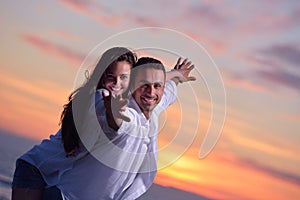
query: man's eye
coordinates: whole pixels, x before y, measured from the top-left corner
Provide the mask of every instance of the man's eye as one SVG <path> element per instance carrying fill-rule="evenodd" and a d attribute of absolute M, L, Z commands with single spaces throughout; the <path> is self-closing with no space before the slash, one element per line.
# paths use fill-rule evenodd
<path fill-rule="evenodd" d="M 154 88 L 158 89 L 162 87 L 162 85 L 160 84 L 154 84 Z"/>
<path fill-rule="evenodd" d="M 141 87 L 141 88 L 146 89 L 150 86 L 147 84 L 143 84 Z"/>

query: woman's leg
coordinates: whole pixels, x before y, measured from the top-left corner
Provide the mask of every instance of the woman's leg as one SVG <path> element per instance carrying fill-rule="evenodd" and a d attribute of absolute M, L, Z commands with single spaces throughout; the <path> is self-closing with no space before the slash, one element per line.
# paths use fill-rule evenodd
<path fill-rule="evenodd" d="M 43 198 L 43 190 L 35 189 L 18 188 L 14 188 L 16 189 L 12 189 L 12 200 L 42 200 Z"/>
<path fill-rule="evenodd" d="M 45 188 L 45 190 L 43 192 L 43 200 L 63 200 L 61 193 L 61 192 L 56 186 L 52 186 L 52 187 Z"/>
<path fill-rule="evenodd" d="M 12 187 L 12 200 L 42 200 L 43 198 L 43 191 L 46 185 L 38 169 L 25 161 L 18 159 L 16 163 L 16 167 L 13 180 Z"/>

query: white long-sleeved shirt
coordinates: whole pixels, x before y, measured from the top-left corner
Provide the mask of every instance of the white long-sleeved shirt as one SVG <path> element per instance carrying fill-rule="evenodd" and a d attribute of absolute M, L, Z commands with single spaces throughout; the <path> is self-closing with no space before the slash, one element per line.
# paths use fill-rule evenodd
<path fill-rule="evenodd" d="M 97 91 L 95 100 L 95 104 L 91 106 L 89 114 L 91 118 L 84 123 L 83 133 L 79 131 L 82 141 L 87 151 L 82 152 L 74 158 L 66 158 L 64 152 L 61 140 L 60 132 L 48 140 L 44 140 L 40 145 L 36 146 L 21 157 L 35 166 L 39 168 L 45 180 L 48 185 L 57 185 L 60 189 L 65 199 L 71 200 L 78 199 L 136 199 L 150 187 L 156 174 L 157 143 L 158 125 L 158 116 L 162 112 L 171 104 L 176 100 L 177 90 L 175 83 L 172 81 L 168 81 L 165 86 L 164 94 L 159 104 L 153 111 L 149 120 L 146 119 L 133 98 L 130 98 L 129 105 L 124 113 L 131 118 L 130 122 L 123 122 L 117 132 L 109 128 L 106 122 L 101 92 Z M 99 126 L 99 120 L 102 127 Z"/>

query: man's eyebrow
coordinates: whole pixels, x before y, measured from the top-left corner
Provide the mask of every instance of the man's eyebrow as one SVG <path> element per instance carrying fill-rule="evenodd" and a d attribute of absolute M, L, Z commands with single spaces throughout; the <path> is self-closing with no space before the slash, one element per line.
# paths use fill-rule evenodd
<path fill-rule="evenodd" d="M 146 83 L 149 83 L 149 81 L 145 80 L 139 80 L 138 84 L 139 83 L 144 83 L 142 84 Z"/>
<path fill-rule="evenodd" d="M 160 81 L 152 83 L 146 80 L 140 80 L 139 83 L 142 84 L 159 84 L 164 85 L 164 82 L 160 82 Z"/>

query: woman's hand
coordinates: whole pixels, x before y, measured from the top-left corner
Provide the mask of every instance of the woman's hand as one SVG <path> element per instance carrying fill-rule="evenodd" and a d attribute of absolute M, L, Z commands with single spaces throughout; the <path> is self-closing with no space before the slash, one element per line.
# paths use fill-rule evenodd
<path fill-rule="evenodd" d="M 108 95 L 103 92 L 102 91 L 102 95 L 104 100 L 104 105 L 106 109 L 107 122 L 109 126 L 115 130 L 117 130 L 121 125 L 123 121 L 123 120 L 129 122 L 130 122 L 130 118 L 125 115 L 124 116 L 124 112 L 128 103 L 128 99 L 123 99 L 120 95 L 114 96 L 110 92 Z"/>

